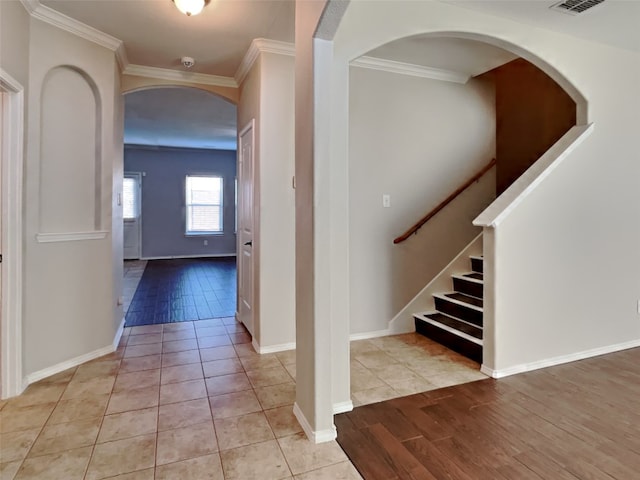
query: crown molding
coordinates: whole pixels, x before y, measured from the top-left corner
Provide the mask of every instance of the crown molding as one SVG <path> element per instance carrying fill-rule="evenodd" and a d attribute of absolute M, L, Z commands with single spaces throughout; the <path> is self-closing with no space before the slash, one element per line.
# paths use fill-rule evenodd
<path fill-rule="evenodd" d="M 418 77 L 464 84 L 469 80 L 471 76 L 453 71 L 423 66 L 372 57 L 365 56 L 354 60 L 350 64 L 351 66 L 376 70 Z"/>
<path fill-rule="evenodd" d="M 128 64 L 122 74 L 159 79 L 197 84 L 210 85 L 224 87 L 237 88 L 238 84 L 234 78 L 221 76 L 198 73 L 138 65 L 132 64 Z"/>
<path fill-rule="evenodd" d="M 295 56 L 295 46 L 291 43 L 261 38 L 255 38 L 252 42 L 237 70 L 234 76 L 237 83 L 239 86 L 241 84 L 257 59 L 260 53 L 271 53 L 290 56 Z"/>

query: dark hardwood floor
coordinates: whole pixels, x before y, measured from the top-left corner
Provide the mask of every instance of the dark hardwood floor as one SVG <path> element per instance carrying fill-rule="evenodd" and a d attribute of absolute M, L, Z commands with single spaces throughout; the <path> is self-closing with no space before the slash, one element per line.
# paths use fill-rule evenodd
<path fill-rule="evenodd" d="M 587 480 L 640 480 L 640 348 L 630 350 L 496 380 L 488 379 L 356 408 L 351 412 L 335 416 L 338 432 L 338 441 L 365 480 L 417 479 L 480 480 Z"/>

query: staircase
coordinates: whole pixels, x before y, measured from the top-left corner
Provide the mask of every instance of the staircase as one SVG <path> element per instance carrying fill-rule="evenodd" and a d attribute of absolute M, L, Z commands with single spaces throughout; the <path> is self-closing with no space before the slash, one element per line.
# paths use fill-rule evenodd
<path fill-rule="evenodd" d="M 435 305 L 435 311 L 414 314 L 416 331 L 425 336 L 477 362 L 482 364 L 483 334 L 483 256 L 470 256 L 471 272 L 460 275 L 452 275 L 454 292 L 433 294 Z"/>

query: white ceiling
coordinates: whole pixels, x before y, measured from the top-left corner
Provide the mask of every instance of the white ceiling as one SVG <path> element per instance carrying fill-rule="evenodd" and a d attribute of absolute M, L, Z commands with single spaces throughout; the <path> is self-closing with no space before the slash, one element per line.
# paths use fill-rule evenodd
<path fill-rule="evenodd" d="M 125 95 L 125 143 L 143 145 L 232 150 L 236 150 L 237 118 L 237 110 L 236 106 L 218 96 L 195 88 L 173 87 L 137 91 Z"/>

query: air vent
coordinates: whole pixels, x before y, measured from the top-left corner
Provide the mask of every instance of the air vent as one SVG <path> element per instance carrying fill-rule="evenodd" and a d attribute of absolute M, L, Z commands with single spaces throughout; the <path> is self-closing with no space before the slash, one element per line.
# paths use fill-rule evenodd
<path fill-rule="evenodd" d="M 577 15 L 583 13 L 588 10 L 604 2 L 604 0 L 566 0 L 550 7 L 551 9 L 572 15 Z"/>

